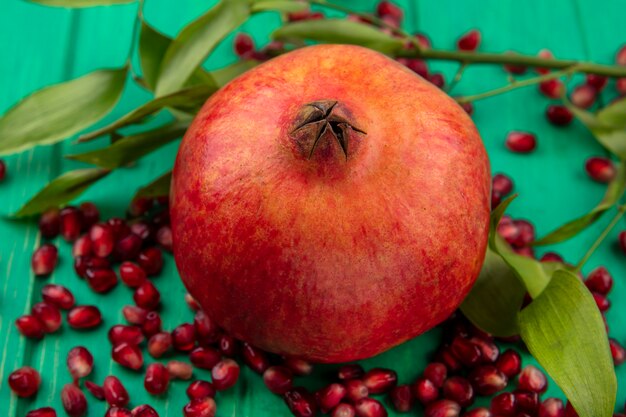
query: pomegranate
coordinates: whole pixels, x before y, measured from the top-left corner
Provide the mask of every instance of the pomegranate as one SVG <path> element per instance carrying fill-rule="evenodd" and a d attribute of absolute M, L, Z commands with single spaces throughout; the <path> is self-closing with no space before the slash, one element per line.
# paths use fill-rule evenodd
<path fill-rule="evenodd" d="M 174 254 L 182 278 L 190 293 L 215 322 L 233 336 L 269 352 L 332 364 L 370 357 L 423 333 L 448 317 L 466 296 L 481 268 L 487 240 L 490 205 L 490 167 L 481 139 L 469 116 L 454 100 L 401 64 L 371 50 L 347 45 L 321 45 L 300 49 L 271 60 L 237 78 L 207 101 L 183 139 L 174 169 L 170 204 Z"/>

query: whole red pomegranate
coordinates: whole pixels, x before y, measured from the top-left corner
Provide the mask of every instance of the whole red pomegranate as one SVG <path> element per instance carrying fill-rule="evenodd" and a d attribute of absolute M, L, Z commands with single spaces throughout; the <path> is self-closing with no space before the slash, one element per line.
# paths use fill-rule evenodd
<path fill-rule="evenodd" d="M 242 75 L 211 97 L 205 104 L 182 141 L 172 175 L 171 216 L 175 258 L 184 283 L 210 316 L 232 335 L 271 352 L 297 356 L 319 362 L 343 362 L 376 355 L 433 327 L 454 311 L 467 294 L 481 268 L 487 242 L 490 199 L 490 179 L 488 159 L 476 128 L 462 108 L 437 88 L 394 61 L 374 51 L 355 46 L 323 45 L 297 50 L 274 59 Z"/>

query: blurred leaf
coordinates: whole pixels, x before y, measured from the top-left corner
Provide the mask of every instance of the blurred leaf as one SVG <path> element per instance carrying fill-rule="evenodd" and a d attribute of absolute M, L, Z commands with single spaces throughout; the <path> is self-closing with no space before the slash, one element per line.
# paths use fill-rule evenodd
<path fill-rule="evenodd" d="M 222 87 L 233 79 L 258 65 L 260 61 L 250 60 L 242 60 L 230 65 L 220 69 L 209 72 L 213 79 L 220 88 Z"/>
<path fill-rule="evenodd" d="M 612 417 L 615 404 L 617 385 L 613 362 L 602 317 L 592 296 L 581 281 L 572 273 L 559 269 L 554 274 L 546 290 L 519 314 L 519 323 L 521 335 L 529 350 L 562 390 L 581 417 Z"/>
<path fill-rule="evenodd" d="M 111 111 L 120 98 L 126 78 L 127 69 L 121 69 L 96 71 L 76 79 L 42 89 L 25 98 L 3 116 L 0 120 L 0 155 L 22 151 L 36 145 L 50 144 L 58 142 L 88 127 L 99 120 Z"/>
<path fill-rule="evenodd" d="M 531 297 L 535 298 L 543 291 L 550 281 L 550 276 L 540 261 L 515 253 L 501 236 L 495 236 L 495 243 L 492 249 L 496 251 L 511 268 L 523 284 Z"/>
<path fill-rule="evenodd" d="M 110 169 L 114 169 L 134 161 L 154 151 L 164 145 L 172 141 L 181 137 L 186 131 L 188 124 L 182 122 L 176 121 L 156 129 L 120 138 L 108 147 L 88 152 L 66 156 L 67 158 L 84 162 Z"/>
<path fill-rule="evenodd" d="M 597 113 L 597 117 L 599 121 L 607 125 L 612 126 L 616 128 L 626 129 L 626 98 L 623 97 L 618 100 L 610 104 L 602 109 Z"/>
<path fill-rule="evenodd" d="M 91 168 L 67 172 L 58 177 L 51 182 L 31 199 L 18 211 L 11 216 L 16 217 L 22 217 L 29 216 L 40 213 L 51 207 L 57 207 L 69 202 L 81 194 L 91 185 L 108 174 L 108 170 L 97 168 Z"/>
<path fill-rule="evenodd" d="M 251 10 L 253 13 L 265 11 L 275 11 L 285 13 L 290 13 L 302 11 L 308 9 L 309 5 L 305 2 L 289 0 L 264 0 L 260 1 L 257 1 L 252 4 Z"/>
<path fill-rule="evenodd" d="M 540 239 L 532 243 L 534 246 L 552 244 L 564 241 L 573 237 L 585 229 L 597 220 L 608 210 L 620 200 L 626 188 L 626 168 L 622 162 L 617 166 L 617 174 L 614 180 L 610 182 L 603 198 L 599 204 L 588 213 L 561 226 Z"/>
<path fill-rule="evenodd" d="M 149 184 L 140 189 L 136 194 L 134 198 L 160 197 L 169 195 L 171 179 L 172 172 L 168 170 L 168 172 L 159 177 Z"/>
<path fill-rule="evenodd" d="M 181 31 L 168 48 L 161 64 L 156 87 L 156 96 L 162 96 L 171 93 L 182 87 L 192 74 L 203 62 L 222 39 L 244 22 L 249 16 L 250 12 L 248 0 L 222 0 L 209 11 L 188 25 Z"/>
<path fill-rule="evenodd" d="M 76 8 L 80 8 L 98 6 L 116 5 L 133 3 L 137 0 L 27 0 L 33 3 L 42 4 L 40 5 L 59 7 Z"/>
<path fill-rule="evenodd" d="M 327 43 L 352 44 L 370 48 L 386 54 L 391 54 L 403 48 L 403 40 L 392 37 L 369 25 L 343 19 L 323 19 L 321 20 L 312 20 L 302 21 L 286 24 L 273 32 L 273 38 L 277 40 L 287 41 L 292 40 L 306 40 Z"/>
<path fill-rule="evenodd" d="M 503 215 L 508 207 L 511 203 L 519 194 L 513 194 L 504 200 L 500 202 L 496 208 L 492 210 L 490 217 L 489 243 L 489 246 L 493 249 L 495 246 L 495 240 L 497 236 L 497 228 Z"/>
<path fill-rule="evenodd" d="M 602 111 L 595 115 L 570 104 L 566 102 L 567 106 L 572 112 L 591 132 L 599 143 L 609 151 L 615 155 L 621 160 L 626 160 L 626 130 L 623 126 L 610 124 L 616 121 L 616 112 L 612 110 L 600 117 Z"/>
<path fill-rule="evenodd" d="M 217 86 L 199 85 L 198 86 L 190 87 L 156 99 L 148 102 L 127 114 L 116 121 L 106 126 L 81 136 L 78 141 L 88 141 L 100 136 L 114 131 L 120 128 L 140 121 L 145 117 L 155 113 L 169 106 L 181 109 L 194 109 L 202 105 L 211 94 L 216 91 Z"/>
<path fill-rule="evenodd" d="M 481 272 L 469 295 L 465 299 L 460 307 L 465 316 L 474 324 L 484 331 L 499 337 L 505 337 L 519 334 L 517 319 L 526 291 L 524 287 L 507 263 L 497 254 L 488 248 Z"/>

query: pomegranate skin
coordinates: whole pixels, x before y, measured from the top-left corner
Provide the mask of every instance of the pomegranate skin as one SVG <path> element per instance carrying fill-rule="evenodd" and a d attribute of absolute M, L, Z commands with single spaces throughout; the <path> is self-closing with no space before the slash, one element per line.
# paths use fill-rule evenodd
<path fill-rule="evenodd" d="M 396 62 L 376 52 L 356 46 L 322 45 L 304 48 L 275 58 L 235 79 L 207 101 L 183 138 L 174 167 L 170 197 L 174 256 L 184 284 L 210 317 L 235 337 L 267 351 L 325 363 L 347 362 L 376 355 L 428 330 L 450 315 L 466 296 L 480 271 L 487 241 L 490 206 L 490 178 L 488 157 L 476 128 L 464 110 L 440 90 Z M 294 132 L 300 112 L 311 102 L 336 101 L 338 112 L 363 133 L 348 129 L 347 154 L 328 131 L 313 150 L 298 145 Z"/>

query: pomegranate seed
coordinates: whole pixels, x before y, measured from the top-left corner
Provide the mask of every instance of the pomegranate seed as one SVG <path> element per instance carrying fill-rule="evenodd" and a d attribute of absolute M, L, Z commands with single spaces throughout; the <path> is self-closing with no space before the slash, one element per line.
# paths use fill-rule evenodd
<path fill-rule="evenodd" d="M 613 279 L 609 272 L 604 266 L 600 266 L 592 271 L 587 277 L 585 284 L 589 290 L 603 295 L 607 295 L 611 291 L 613 284 Z"/>
<path fill-rule="evenodd" d="M 288 391 L 284 395 L 284 399 L 292 414 L 297 417 L 312 417 L 316 415 L 317 409 L 314 397 L 305 388 L 298 387 Z"/>
<path fill-rule="evenodd" d="M 473 370 L 469 375 L 469 379 L 473 387 L 478 395 L 488 396 L 504 389 L 507 385 L 508 379 L 504 373 L 494 366 L 490 365 L 483 365 Z M 500 359 L 502 359 L 501 355 Z"/>
<path fill-rule="evenodd" d="M 157 333 L 161 332 L 162 328 L 162 321 L 160 316 L 156 311 L 148 312 L 142 325 L 142 330 L 144 334 L 148 338 Z"/>
<path fill-rule="evenodd" d="M 72 242 L 78 238 L 82 229 L 82 217 L 81 213 L 77 208 L 73 207 L 66 207 L 60 211 L 60 233 L 63 238 L 68 242 Z"/>
<path fill-rule="evenodd" d="M 76 272 L 78 276 L 82 278 L 86 278 L 86 274 L 88 269 L 103 269 L 110 268 L 110 262 L 106 258 L 102 258 L 86 256 L 80 256 L 75 258 L 74 267 Z"/>
<path fill-rule="evenodd" d="M 462 337 L 458 336 L 453 341 L 450 347 L 452 352 L 465 366 L 470 367 L 474 365 L 480 361 L 481 357 L 481 353 L 479 348 L 474 344 L 467 339 Z"/>
<path fill-rule="evenodd" d="M 610 308 L 611 304 L 609 300 L 604 296 L 600 294 L 596 293 L 592 293 L 592 295 L 600 311 L 603 312 L 607 311 Z"/>
<path fill-rule="evenodd" d="M 350 402 L 355 403 L 369 395 L 369 392 L 367 387 L 362 380 L 358 379 L 351 379 L 344 382 L 344 386 L 346 387 L 346 396 Z"/>
<path fill-rule="evenodd" d="M 89 237 L 92 242 L 92 252 L 98 257 L 107 257 L 112 253 L 114 246 L 114 236 L 112 228 L 107 224 L 94 224 L 89 231 Z"/>
<path fill-rule="evenodd" d="M 509 64 L 505 64 L 504 67 L 505 71 L 506 71 L 512 74 L 521 75 L 525 73 L 527 69 L 525 66 Z M 517 53 L 512 51 L 508 51 L 503 54 L 507 55 L 517 55 Z"/>
<path fill-rule="evenodd" d="M 79 205 L 79 209 L 81 213 L 82 221 L 85 228 L 89 228 L 93 225 L 98 222 L 100 218 L 100 214 L 98 208 L 94 203 L 88 202 L 84 202 Z"/>
<path fill-rule="evenodd" d="M 166 367 L 159 363 L 151 363 L 147 368 L 144 380 L 144 387 L 150 394 L 154 395 L 158 395 L 162 394 L 167 391 L 169 385 L 170 375 Z"/>
<path fill-rule="evenodd" d="M 111 269 L 94 269 L 88 268 L 86 271 L 85 278 L 90 287 L 94 292 L 101 293 L 105 293 L 110 291 L 116 286 L 118 281 L 115 272 Z"/>
<path fill-rule="evenodd" d="M 139 222 L 131 224 L 131 232 L 136 235 L 140 237 L 144 243 L 151 242 L 153 239 L 153 234 L 154 234 L 152 226 L 147 223 L 143 222 Z"/>
<path fill-rule="evenodd" d="M 432 47 L 432 43 L 430 39 L 426 34 L 422 33 L 415 33 L 415 37 L 417 38 L 418 43 L 422 49 L 429 49 Z"/>
<path fill-rule="evenodd" d="M 34 368 L 27 366 L 23 366 L 10 373 L 8 379 L 8 383 L 11 389 L 17 396 L 25 398 L 30 397 L 36 394 L 39 388 L 41 381 L 40 375 Z"/>
<path fill-rule="evenodd" d="M 172 332 L 172 341 L 173 347 L 177 350 L 185 352 L 193 350 L 195 346 L 195 334 L 194 325 L 187 323 L 183 323 L 175 328 Z"/>
<path fill-rule="evenodd" d="M 183 415 L 186 417 L 214 417 L 217 409 L 215 401 L 211 397 L 202 398 L 194 399 L 184 406 L 183 411 Z"/>
<path fill-rule="evenodd" d="M 26 337 L 32 339 L 38 340 L 42 338 L 45 334 L 43 325 L 38 319 L 31 315 L 24 315 L 16 319 L 15 323 L 16 327 L 21 334 Z"/>
<path fill-rule="evenodd" d="M 216 364 L 212 369 L 211 373 L 213 384 L 216 390 L 220 391 L 225 390 L 233 386 L 236 382 L 240 372 L 238 364 L 233 359 L 224 359 Z"/>
<path fill-rule="evenodd" d="M 554 56 L 551 51 L 550 51 L 546 49 L 539 50 L 538 57 L 545 59 L 554 59 Z M 535 71 L 540 74 L 546 74 L 550 72 L 550 69 L 537 67 L 536 69 L 535 67 Z"/>
<path fill-rule="evenodd" d="M 542 255 L 540 261 L 545 262 L 559 262 L 564 263 L 564 260 L 562 256 L 554 252 L 547 252 Z"/>
<path fill-rule="evenodd" d="M 105 417 L 132 417 L 132 414 L 130 410 L 124 408 L 116 407 L 110 407 L 105 414 Z"/>
<path fill-rule="evenodd" d="M 114 246 L 113 255 L 116 259 L 123 261 L 133 260 L 137 258 L 141 249 L 143 243 L 142 239 L 138 236 L 132 233 L 127 236 L 117 241 Z"/>
<path fill-rule="evenodd" d="M 435 362 L 428 365 L 425 369 L 423 373 L 423 377 L 431 381 L 433 385 L 437 388 L 441 388 L 444 382 L 447 377 L 447 369 L 444 364 Z"/>
<path fill-rule="evenodd" d="M 338 383 L 333 383 L 323 388 L 316 393 L 316 397 L 317 403 L 324 414 L 335 408 L 341 401 L 346 395 L 346 388 L 342 385 Z M 290 388 L 285 386 L 283 393 L 287 392 Z M 291 385 L 291 379 L 288 384 Z M 265 374 L 264 379 L 265 381 Z"/>
<path fill-rule="evenodd" d="M 380 18 L 389 17 L 391 18 L 399 24 L 402 20 L 403 16 L 403 12 L 401 8 L 389 1 L 383 0 L 378 3 L 376 11 L 377 14 Z"/>
<path fill-rule="evenodd" d="M 488 409 L 483 407 L 479 407 L 468 411 L 464 413 L 462 417 L 492 417 L 491 413 Z"/>
<path fill-rule="evenodd" d="M 624 347 L 618 342 L 614 339 L 610 338 L 609 341 L 611 351 L 613 360 L 615 366 L 618 366 L 625 362 L 626 358 L 626 351 Z"/>
<path fill-rule="evenodd" d="M 104 392 L 104 388 L 92 382 L 87 380 L 88 381 L 84 381 L 85 387 L 95 398 L 99 400 L 103 400 L 105 399 Z"/>
<path fill-rule="evenodd" d="M 147 213 L 152 207 L 154 203 L 154 200 L 150 198 L 136 197 L 130 203 L 127 212 L 130 217 L 138 217 L 143 215 Z"/>
<path fill-rule="evenodd" d="M 616 169 L 613 163 L 610 159 L 603 157 L 592 157 L 586 160 L 585 169 L 590 178 L 597 182 L 603 183 L 607 183 L 613 180 L 616 174 Z"/>
<path fill-rule="evenodd" d="M 140 328 L 135 326 L 117 325 L 111 327 L 108 333 L 108 338 L 112 345 L 117 345 L 121 343 L 127 343 L 131 345 L 138 345 L 144 340 L 144 336 Z"/>
<path fill-rule="evenodd" d="M 161 250 L 155 247 L 145 249 L 140 252 L 138 259 L 138 263 L 144 270 L 148 276 L 153 276 L 158 274 L 161 270 L 163 265 L 163 261 L 162 254 Z"/>
<path fill-rule="evenodd" d="M 516 406 L 516 410 L 525 412 L 530 414 L 535 415 L 538 409 L 539 403 L 539 397 L 538 393 L 534 392 L 516 390 L 514 393 Z"/>
<path fill-rule="evenodd" d="M 238 351 L 238 345 L 236 340 L 230 336 L 225 334 L 220 336 L 219 343 L 219 348 L 223 355 L 230 357 L 234 357 Z"/>
<path fill-rule="evenodd" d="M 56 412 L 53 408 L 49 407 L 45 407 L 41 408 L 29 411 L 26 415 L 26 417 L 57 417 L 57 413 Z"/>
<path fill-rule="evenodd" d="M 41 291 L 43 300 L 48 303 L 57 307 L 58 308 L 66 310 L 72 308 L 75 304 L 75 299 L 72 293 L 66 288 L 60 285 L 54 284 L 48 284 L 43 287 Z"/>
<path fill-rule="evenodd" d="M 445 380 L 443 387 L 443 397 L 456 402 L 463 407 L 466 407 L 472 404 L 474 399 L 474 393 L 471 384 L 464 378 L 455 376 Z"/>
<path fill-rule="evenodd" d="M 361 366 L 357 364 L 351 364 L 347 365 L 344 365 L 339 368 L 338 373 L 338 378 L 343 381 L 347 380 L 360 378 L 364 376 L 365 372 Z"/>
<path fill-rule="evenodd" d="M 593 74 L 587 74 L 586 77 L 586 84 L 594 88 L 596 92 L 600 92 L 601 91 L 606 87 L 608 80 L 608 78 L 604 76 Z"/>
<path fill-rule="evenodd" d="M 378 401 L 374 399 L 370 398 L 365 398 L 357 402 L 354 407 L 357 417 L 387 417 L 387 412 L 383 405 Z"/>
<path fill-rule="evenodd" d="M 549 121 L 553 124 L 558 126 L 562 126 L 569 125 L 573 119 L 573 115 L 567 107 L 560 105 L 549 105 L 546 110 L 546 115 Z"/>
<path fill-rule="evenodd" d="M 441 89 L 445 86 L 445 80 L 443 74 L 439 73 L 433 73 L 429 75 L 428 80 L 430 82 L 437 87 Z"/>
<path fill-rule="evenodd" d="M 565 408 L 563 403 L 561 399 L 555 398 L 547 398 L 540 404 L 537 415 L 539 417 L 565 417 Z"/>
<path fill-rule="evenodd" d="M 505 144 L 507 148 L 513 152 L 520 153 L 528 153 L 533 151 L 536 147 L 536 138 L 534 134 L 526 132 L 517 131 L 513 131 L 508 134 Z"/>
<path fill-rule="evenodd" d="M 58 260 L 58 250 L 53 244 L 45 243 L 38 248 L 32 255 L 31 262 L 32 270 L 36 276 L 44 276 L 49 275 L 53 272 Z"/>
<path fill-rule="evenodd" d="M 32 316 L 36 318 L 42 325 L 45 333 L 52 333 L 58 330 L 62 324 L 61 319 L 62 321 L 61 313 L 54 305 L 43 302 L 39 302 L 32 306 L 31 312 Z"/>
<path fill-rule="evenodd" d="M 150 310 L 154 309 L 159 306 L 160 300 L 160 294 L 156 287 L 149 280 L 137 287 L 133 295 L 133 298 L 137 306 Z"/>
<path fill-rule="evenodd" d="M 356 413 L 356 412 L 353 406 L 349 404 L 343 403 L 338 405 L 335 409 L 333 409 L 331 413 L 331 417 L 355 417 Z"/>
<path fill-rule="evenodd" d="M 93 368 L 93 356 L 85 347 L 79 346 L 71 349 L 68 353 L 66 361 L 69 372 L 75 380 L 88 376 L 91 372 Z"/>
<path fill-rule="evenodd" d="M 42 213 L 39 220 L 39 229 L 42 236 L 47 239 L 52 239 L 59 235 L 60 227 L 60 211 L 56 208 L 50 208 Z"/>
<path fill-rule="evenodd" d="M 131 229 L 130 228 L 124 219 L 118 218 L 109 218 L 106 223 L 111 229 L 113 233 L 113 241 L 117 241 L 125 237 L 131 233 Z"/>
<path fill-rule="evenodd" d="M 92 251 L 92 243 L 90 239 L 87 235 L 83 235 L 76 240 L 73 245 L 72 252 L 73 257 L 83 256 L 87 256 L 91 255 Z"/>
<path fill-rule="evenodd" d="M 133 262 L 125 261 L 120 266 L 120 277 L 123 283 L 129 287 L 134 288 L 138 287 L 146 281 L 146 275 L 142 268 Z"/>
<path fill-rule="evenodd" d="M 164 249 L 172 253 L 172 233 L 171 229 L 169 225 L 165 225 L 158 229 L 156 236 L 156 239 L 159 245 Z"/>
<path fill-rule="evenodd" d="M 616 64 L 622 66 L 626 66 L 626 45 L 623 45 L 618 51 L 616 55 Z"/>
<path fill-rule="evenodd" d="M 370 394 L 375 394 L 386 393 L 396 386 L 397 382 L 397 375 L 395 371 L 381 368 L 373 368 L 364 375 L 363 381 Z"/>
<path fill-rule="evenodd" d="M 461 36 L 457 42 L 457 49 L 464 51 L 475 51 L 479 47 L 481 40 L 481 34 L 477 29 L 473 29 Z"/>
<path fill-rule="evenodd" d="M 75 306 L 68 312 L 67 319 L 69 325 L 76 329 L 89 329 L 98 326 L 102 321 L 101 313 L 96 306 L 86 305 L 84 306 Z"/>
<path fill-rule="evenodd" d="M 187 395 L 191 399 L 210 397 L 212 398 L 215 397 L 216 391 L 212 384 L 210 382 L 202 380 L 198 380 L 191 383 L 188 387 L 186 391 Z"/>
<path fill-rule="evenodd" d="M 189 380 L 193 375 L 193 368 L 190 364 L 180 361 L 172 360 L 167 363 L 166 367 L 169 373 L 172 378 L 182 380 Z"/>
<path fill-rule="evenodd" d="M 242 353 L 243 359 L 247 366 L 251 368 L 254 371 L 262 375 L 269 366 L 269 361 L 266 353 L 259 349 L 251 345 L 244 343 L 242 347 Z"/>
<path fill-rule="evenodd" d="M 233 46 L 236 54 L 241 58 L 250 58 L 255 49 L 254 41 L 251 36 L 245 33 L 238 33 L 235 38 Z"/>
<path fill-rule="evenodd" d="M 424 413 L 424 417 L 458 417 L 460 413 L 461 409 L 460 405 L 451 400 L 443 399 L 431 403 L 426 407 Z"/>
<path fill-rule="evenodd" d="M 586 84 L 581 84 L 574 89 L 570 95 L 570 101 L 577 107 L 587 109 L 591 107 L 595 102 L 597 95 L 597 90 L 593 86 Z"/>
<path fill-rule="evenodd" d="M 110 375 L 105 378 L 103 385 L 104 395 L 107 403 L 111 406 L 121 407 L 125 407 L 129 402 L 129 395 L 126 389 L 118 378 L 114 376 Z"/>
<path fill-rule="evenodd" d="M 392 389 L 389 395 L 392 403 L 396 411 L 401 412 L 408 412 L 412 408 L 414 399 L 411 389 L 410 385 L 399 385 Z"/>
<path fill-rule="evenodd" d="M 149 312 L 143 308 L 131 305 L 124 306 L 122 311 L 124 316 L 128 323 L 136 325 L 143 325 Z"/>
<path fill-rule="evenodd" d="M 219 339 L 219 329 L 216 325 L 203 310 L 198 310 L 195 315 L 194 319 L 194 323 L 195 333 L 197 340 L 201 345 L 209 345 L 215 342 Z"/>
<path fill-rule="evenodd" d="M 63 388 L 61 392 L 61 398 L 63 406 L 67 414 L 71 417 L 80 417 L 86 414 L 87 410 L 87 403 L 86 398 L 82 391 L 74 384 L 66 384 Z"/>
<path fill-rule="evenodd" d="M 520 390 L 524 390 L 533 392 L 542 393 L 546 391 L 548 382 L 546 377 L 544 373 L 533 365 L 528 365 L 523 369 L 518 378 L 518 387 Z"/>
<path fill-rule="evenodd" d="M 198 368 L 205 369 L 212 369 L 221 359 L 221 353 L 213 348 L 207 347 L 199 347 L 190 352 L 189 357 L 192 364 Z"/>
<path fill-rule="evenodd" d="M 622 78 L 620 78 L 616 79 L 616 85 L 615 83 L 616 90 L 618 93 L 618 94 L 622 95 L 626 94 L 626 77 Z"/>
<path fill-rule="evenodd" d="M 577 412 L 573 407 L 569 401 L 567 402 L 565 409 L 565 416 L 568 417 L 579 417 L 579 416 Z"/>
<path fill-rule="evenodd" d="M 535 239 L 535 235 L 534 226 L 529 222 L 525 220 L 520 219 L 513 222 L 517 228 L 518 232 L 517 238 L 510 243 L 515 247 L 523 247 L 529 245 Z"/>
<path fill-rule="evenodd" d="M 470 342 L 477 346 L 481 352 L 481 363 L 495 363 L 499 356 L 499 349 L 497 345 L 493 341 L 489 340 L 482 337 L 474 337 L 470 339 Z"/>
<path fill-rule="evenodd" d="M 272 366 L 267 368 L 263 374 L 263 380 L 268 389 L 274 394 L 283 395 L 292 388 L 293 380 L 293 373 L 289 368 L 282 366 Z"/>
<path fill-rule="evenodd" d="M 529 247 L 513 247 L 513 251 L 517 254 L 523 256 L 533 259 L 535 259 L 534 250 L 533 248 Z M 528 298 L 525 305 L 531 301 Z"/>
<path fill-rule="evenodd" d="M 112 359 L 119 364 L 130 369 L 135 370 L 140 369 L 143 365 L 143 358 L 141 350 L 135 345 L 130 345 L 127 343 L 121 343 L 121 344 L 114 346 L 112 352 Z"/>
<path fill-rule="evenodd" d="M 428 79 L 429 73 L 427 63 L 423 60 L 411 58 L 396 58 L 397 62 L 405 66 L 409 69 L 423 78 Z"/>
<path fill-rule="evenodd" d="M 187 293 L 185 295 L 185 301 L 190 309 L 195 312 L 202 310 L 199 304 L 191 294 Z M 197 328 L 196 331 L 197 333 Z"/>
<path fill-rule="evenodd" d="M 521 356 L 514 350 L 509 349 L 502 353 L 496 363 L 498 370 L 504 374 L 508 378 L 512 378 L 517 375 L 521 372 Z"/>
<path fill-rule="evenodd" d="M 150 355 L 154 358 L 159 358 L 169 351 L 171 347 L 172 343 L 171 334 L 168 332 L 159 332 L 152 335 L 149 340 L 147 349 Z"/>
<path fill-rule="evenodd" d="M 547 97 L 552 99 L 556 99 L 561 98 L 565 91 L 565 85 L 561 80 L 557 79 L 551 79 L 541 82 L 539 85 L 539 89 L 542 94 Z"/>
<path fill-rule="evenodd" d="M 465 103 L 461 103 L 461 106 L 466 113 L 471 116 L 474 112 L 474 107 L 472 103 L 473 102 L 463 102 Z"/>
<path fill-rule="evenodd" d="M 447 370 L 451 372 L 456 372 L 461 370 L 462 366 L 458 358 L 454 355 L 449 347 L 446 347 L 439 351 L 436 360 L 442 363 L 446 366 Z"/>
<path fill-rule="evenodd" d="M 618 241 L 619 245 L 622 250 L 622 252 L 626 253 L 626 231 L 621 231 L 618 236 Z"/>
<path fill-rule="evenodd" d="M 158 413 L 151 406 L 144 404 L 145 405 L 140 405 L 134 408 L 131 412 L 131 417 L 159 417 Z"/>

